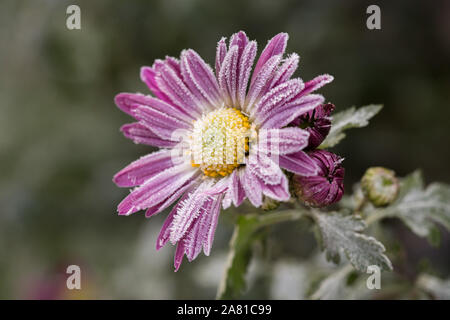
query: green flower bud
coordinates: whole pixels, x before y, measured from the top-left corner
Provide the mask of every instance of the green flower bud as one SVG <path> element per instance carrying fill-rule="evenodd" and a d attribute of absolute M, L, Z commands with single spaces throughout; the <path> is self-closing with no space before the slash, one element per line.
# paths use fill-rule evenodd
<path fill-rule="evenodd" d="M 361 180 L 361 186 L 363 191 L 365 195 L 372 204 L 378 207 L 385 206 L 390 204 L 395 201 L 399 191 L 399 183 L 394 171 L 381 167 L 372 167 L 367 170 Z"/>

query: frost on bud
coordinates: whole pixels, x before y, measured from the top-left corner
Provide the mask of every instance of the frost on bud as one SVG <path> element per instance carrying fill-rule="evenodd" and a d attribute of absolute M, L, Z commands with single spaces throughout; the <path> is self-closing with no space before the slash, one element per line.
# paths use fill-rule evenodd
<path fill-rule="evenodd" d="M 274 210 L 278 208 L 280 204 L 280 202 L 266 196 L 265 196 L 263 200 L 263 202 L 261 208 L 265 211 L 269 211 Z"/>
<path fill-rule="evenodd" d="M 314 109 L 304 114 L 295 120 L 293 124 L 300 127 L 304 129 L 310 133 L 307 149 L 315 149 L 321 144 L 328 134 L 330 130 L 331 126 L 331 121 L 330 114 L 335 108 L 334 104 L 327 103 L 329 104 L 322 104 L 318 106 Z"/>
<path fill-rule="evenodd" d="M 319 168 L 318 174 L 315 176 L 304 176 L 294 175 L 292 179 L 295 194 L 297 198 L 309 206 L 318 207 L 328 206 L 329 205 L 339 201 L 342 197 L 344 192 L 344 178 L 345 170 L 342 165 L 342 158 L 330 152 L 323 150 L 315 150 L 308 153 L 312 160 L 316 163 Z"/>
<path fill-rule="evenodd" d="M 367 170 L 361 180 L 361 186 L 365 195 L 370 201 L 374 205 L 378 207 L 388 205 L 392 203 L 396 198 L 398 194 L 399 190 L 399 183 L 394 171 L 381 167 L 372 167 Z"/>

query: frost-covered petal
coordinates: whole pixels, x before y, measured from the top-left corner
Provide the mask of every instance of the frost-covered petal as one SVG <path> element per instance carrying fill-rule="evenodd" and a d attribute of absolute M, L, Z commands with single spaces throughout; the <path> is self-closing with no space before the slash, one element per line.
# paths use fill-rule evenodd
<path fill-rule="evenodd" d="M 249 40 L 244 31 L 239 31 L 231 36 L 230 38 L 230 42 L 229 46 L 230 48 L 236 45 L 238 48 L 239 55 L 240 57 L 242 53 L 247 44 L 248 44 Z"/>
<path fill-rule="evenodd" d="M 221 194 L 227 191 L 231 182 L 231 176 L 229 175 L 220 179 L 210 188 L 204 192 L 207 195 L 213 196 L 216 195 Z"/>
<path fill-rule="evenodd" d="M 169 241 L 174 217 L 176 215 L 178 208 L 180 208 L 182 204 L 182 202 L 188 198 L 191 192 L 192 192 L 199 186 L 194 184 L 193 186 L 189 187 L 180 200 L 172 209 L 171 211 L 165 220 L 163 225 L 158 236 L 156 243 L 156 249 L 158 250 L 161 248 Z"/>
<path fill-rule="evenodd" d="M 253 206 L 258 207 L 262 205 L 262 192 L 261 185 L 258 178 L 253 174 L 249 168 L 245 168 L 240 175 L 240 181 L 242 185 L 245 192 L 246 196 L 252 204 Z"/>
<path fill-rule="evenodd" d="M 250 114 L 251 118 L 254 119 L 257 124 L 260 124 L 265 119 L 267 115 L 270 111 L 278 109 L 282 106 L 289 102 L 302 90 L 303 86 L 303 82 L 299 79 L 294 79 L 287 81 L 272 89 L 266 94 L 262 97 L 260 101 L 251 109 Z"/>
<path fill-rule="evenodd" d="M 240 106 L 244 106 L 248 85 L 250 75 L 254 60 L 256 56 L 257 48 L 257 43 L 254 41 L 250 41 L 246 46 L 240 58 L 239 66 L 238 93 L 238 101 Z"/>
<path fill-rule="evenodd" d="M 224 209 L 228 208 L 232 202 L 236 208 L 237 207 L 240 206 L 245 199 L 245 191 L 242 185 L 240 176 L 243 172 L 243 169 L 236 169 L 231 173 L 229 184 L 224 197 L 222 204 Z"/>
<path fill-rule="evenodd" d="M 194 169 L 189 165 L 183 164 L 165 170 L 153 176 L 142 185 L 131 192 L 118 206 L 118 211 L 120 215 L 128 215 L 133 213 L 153 206 L 165 200 L 168 194 L 175 192 L 179 188 L 198 171 Z"/>
<path fill-rule="evenodd" d="M 156 80 L 158 87 L 170 98 L 173 103 L 179 107 L 185 112 L 194 116 L 199 116 L 203 110 L 201 103 L 194 95 L 186 85 L 182 79 L 178 71 L 176 70 L 170 65 L 160 60 L 156 60 L 154 66 L 155 70 L 157 71 Z"/>
<path fill-rule="evenodd" d="M 174 258 L 174 265 L 175 271 L 176 273 L 179 269 L 179 268 L 181 265 L 185 252 L 185 244 L 183 241 L 179 241 L 177 245 Z"/>
<path fill-rule="evenodd" d="M 222 198 L 220 194 L 207 200 L 202 208 L 202 212 L 194 222 L 191 228 L 182 240 L 185 244 L 185 252 L 188 259 L 190 261 L 194 260 L 204 247 L 205 255 L 209 255 L 210 249 L 211 248 L 220 211 L 220 202 Z"/>
<path fill-rule="evenodd" d="M 220 212 L 221 205 L 220 205 L 222 197 L 223 196 L 218 196 L 215 200 L 214 204 L 210 212 L 211 217 L 207 222 L 207 224 L 205 224 L 205 230 L 207 231 L 205 240 L 203 243 L 203 250 L 205 255 L 209 256 L 212 245 L 214 238 L 215 232 L 217 225 Z"/>
<path fill-rule="evenodd" d="M 138 144 L 144 144 L 157 147 L 164 148 L 174 148 L 177 142 L 163 139 L 151 131 L 145 126 L 137 122 L 135 123 L 127 124 L 123 125 L 120 129 L 126 137 L 130 139 L 134 142 Z"/>
<path fill-rule="evenodd" d="M 266 117 L 262 121 L 260 125 L 261 129 L 272 128 L 281 128 L 289 124 L 294 120 L 303 114 L 315 108 L 319 105 L 324 102 L 324 97 L 320 95 L 311 94 L 306 96 L 296 99 L 278 108 L 273 109 L 267 113 Z"/>
<path fill-rule="evenodd" d="M 171 228 L 170 241 L 174 244 L 177 242 L 185 235 L 192 223 L 199 215 L 202 211 L 203 204 L 211 197 L 203 192 L 207 190 L 212 186 L 213 182 L 209 179 L 203 182 L 199 185 L 197 189 L 188 194 L 187 198 L 181 201 L 180 200 L 180 205 L 177 209 Z"/>
<path fill-rule="evenodd" d="M 288 180 L 284 174 L 282 174 L 281 181 L 277 184 L 266 184 L 262 183 L 262 191 L 265 196 L 267 196 L 272 199 L 279 201 L 288 201 L 290 198 L 289 187 Z"/>
<path fill-rule="evenodd" d="M 166 102 L 171 104 L 172 102 L 158 87 L 157 83 L 156 82 L 156 72 L 153 68 L 146 66 L 145 66 L 141 68 L 140 75 L 141 80 L 145 83 L 153 94 L 158 98 Z"/>
<path fill-rule="evenodd" d="M 181 55 L 181 68 L 184 79 L 192 92 L 197 91 L 199 92 L 204 100 L 212 106 L 216 106 L 219 102 L 220 96 L 219 89 L 216 78 L 210 66 L 204 62 L 204 60 L 194 50 L 190 49 L 189 50 L 183 51 Z"/>
<path fill-rule="evenodd" d="M 279 161 L 280 166 L 285 169 L 289 171 L 297 174 L 303 176 L 312 176 L 316 175 L 319 169 L 317 165 L 306 153 L 302 151 L 298 151 L 298 152 L 286 155 L 280 156 Z"/>
<path fill-rule="evenodd" d="M 251 154 L 248 159 L 245 172 L 249 171 L 262 180 L 264 184 L 278 184 L 281 180 L 283 174 L 278 164 L 274 160 L 263 153 L 256 154 Z M 278 158 L 278 156 L 275 157 Z"/>
<path fill-rule="evenodd" d="M 156 98 L 137 93 L 121 93 L 115 96 L 115 101 L 116 105 L 123 111 L 132 116 L 134 116 L 132 110 L 135 106 L 140 105 L 147 106 L 151 108 L 159 111 L 186 123 L 190 123 L 194 118 L 190 115 L 179 108 L 166 102 Z"/>
<path fill-rule="evenodd" d="M 251 83 L 243 110 L 248 112 L 251 111 L 255 104 L 262 97 L 267 93 L 270 87 L 270 83 L 276 69 L 281 59 L 281 55 L 275 55 L 268 60 L 258 72 L 255 76 L 255 70 L 253 74 L 255 80 Z"/>
<path fill-rule="evenodd" d="M 218 79 L 221 68 L 223 62 L 227 53 L 226 38 L 224 37 L 223 36 L 219 42 L 218 42 L 216 51 L 215 68 L 216 76 Z"/>
<path fill-rule="evenodd" d="M 272 80 L 272 82 L 270 86 L 272 88 L 277 86 L 284 82 L 289 80 L 296 70 L 298 66 L 300 58 L 298 54 L 294 53 L 284 60 L 284 61 L 277 70 Z"/>
<path fill-rule="evenodd" d="M 174 166 L 171 155 L 171 151 L 167 150 L 161 150 L 142 157 L 139 159 L 133 162 L 126 167 L 120 171 L 114 176 L 113 180 L 118 186 L 123 187 L 130 187 L 142 184 L 152 176 L 166 169 L 170 168 Z"/>
<path fill-rule="evenodd" d="M 309 133 L 305 130 L 299 128 L 293 127 L 286 127 L 288 128 L 277 129 L 273 129 L 261 130 L 259 136 L 258 147 L 258 151 L 270 155 L 280 154 L 281 155 L 292 153 L 302 150 L 308 145 L 308 141 Z"/>
<path fill-rule="evenodd" d="M 237 207 L 241 205 L 245 198 L 245 191 L 242 184 L 240 177 L 242 174 L 244 170 L 240 169 L 242 170 L 236 170 L 233 172 L 232 179 L 231 190 L 232 188 L 232 200 L 235 207 Z"/>
<path fill-rule="evenodd" d="M 304 96 L 308 94 L 317 90 L 327 84 L 333 81 L 334 77 L 330 75 L 326 74 L 315 77 L 314 79 L 313 79 L 305 83 L 305 86 L 299 96 Z"/>
<path fill-rule="evenodd" d="M 229 50 L 226 55 L 222 64 L 218 79 L 219 85 L 222 92 L 223 98 L 226 105 L 231 106 L 235 106 L 237 99 L 237 66 L 239 58 L 239 49 L 237 45 L 233 45 Z"/>
<path fill-rule="evenodd" d="M 279 33 L 271 39 L 268 42 L 265 48 L 261 54 L 256 64 L 252 78 L 251 83 L 255 82 L 257 76 L 259 72 L 263 67 L 269 59 L 270 60 L 273 56 L 281 56 L 284 54 L 287 44 L 287 42 L 289 37 L 287 33 Z"/>
<path fill-rule="evenodd" d="M 146 217 L 148 218 L 159 213 L 168 207 L 181 196 L 191 187 L 199 182 L 199 176 L 197 173 L 193 178 L 189 179 L 186 183 L 171 195 L 167 197 L 164 201 L 152 207 L 148 208 L 145 214 Z"/>
<path fill-rule="evenodd" d="M 140 123 L 145 126 L 160 137 L 164 139 L 169 140 L 180 139 L 172 133 L 175 131 L 182 129 L 186 130 L 191 128 L 191 124 L 186 123 L 157 110 L 141 105 L 136 105 L 131 111 L 134 117 L 139 120 Z"/>

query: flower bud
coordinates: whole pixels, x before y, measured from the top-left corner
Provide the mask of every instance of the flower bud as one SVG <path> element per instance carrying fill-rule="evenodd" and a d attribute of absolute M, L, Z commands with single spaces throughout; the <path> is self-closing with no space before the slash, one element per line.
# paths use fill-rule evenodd
<path fill-rule="evenodd" d="M 304 129 L 310 133 L 307 149 L 315 149 L 321 144 L 328 134 L 330 130 L 331 126 L 331 121 L 330 114 L 335 108 L 334 104 L 327 103 L 329 104 L 322 104 L 318 106 L 314 109 L 304 114 L 294 121 L 294 125 L 299 126 Z"/>
<path fill-rule="evenodd" d="M 374 205 L 378 207 L 387 205 L 392 203 L 396 198 L 398 194 L 399 190 L 399 183 L 394 171 L 381 167 L 372 167 L 367 170 L 362 178 L 361 182 L 361 186 L 365 195 L 370 201 Z"/>
<path fill-rule="evenodd" d="M 316 176 L 304 176 L 294 175 L 292 179 L 293 183 L 294 191 L 297 197 L 308 206 L 319 207 L 327 206 L 338 201 L 342 198 L 344 191 L 344 182 L 343 184 L 345 170 L 342 166 L 342 158 L 330 152 L 323 150 L 314 150 L 314 151 L 307 153 L 317 165 L 319 170 Z"/>

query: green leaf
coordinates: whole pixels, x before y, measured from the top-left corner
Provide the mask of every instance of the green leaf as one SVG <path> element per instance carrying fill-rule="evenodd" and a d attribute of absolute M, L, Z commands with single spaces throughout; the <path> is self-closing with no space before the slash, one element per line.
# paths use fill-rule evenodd
<path fill-rule="evenodd" d="M 314 216 L 320 231 L 321 248 L 326 250 L 327 259 L 339 263 L 342 251 L 344 253 L 354 268 L 361 272 L 366 272 L 369 265 L 376 265 L 383 270 L 392 270 L 392 265 L 390 261 L 384 253 L 385 249 L 382 243 L 381 243 L 373 237 L 368 236 L 361 233 L 366 227 L 365 223 L 361 218 L 350 215 L 345 216 L 337 212 L 331 213 L 314 212 Z"/>
<path fill-rule="evenodd" d="M 354 107 L 345 110 L 336 114 L 332 118 L 332 125 L 329 134 L 319 147 L 320 149 L 328 148 L 332 147 L 339 143 L 346 135 L 344 131 L 351 128 L 360 128 L 368 125 L 368 120 L 374 116 L 382 109 L 383 105 L 370 105 L 357 109 Z"/>
<path fill-rule="evenodd" d="M 262 227 L 286 221 L 296 220 L 303 216 L 303 212 L 296 210 L 287 210 L 282 212 L 266 213 L 261 215 L 253 214 L 243 215 L 239 216 L 236 222 L 234 232 L 230 242 L 230 248 L 227 265 L 224 276 L 219 286 L 217 297 L 219 299 L 233 299 L 238 298 L 240 294 L 246 289 L 246 283 L 245 279 L 248 266 L 251 260 L 252 252 L 252 244 L 260 238 L 257 233 Z"/>
<path fill-rule="evenodd" d="M 426 188 L 424 188 L 422 175 L 418 170 L 401 180 L 401 187 L 399 197 L 391 206 L 385 209 L 388 216 L 399 217 L 413 232 L 422 237 L 426 237 L 433 244 L 439 243 L 439 231 L 436 225 L 440 224 L 450 231 L 450 186 L 442 183 L 435 183 L 431 184 Z"/>

